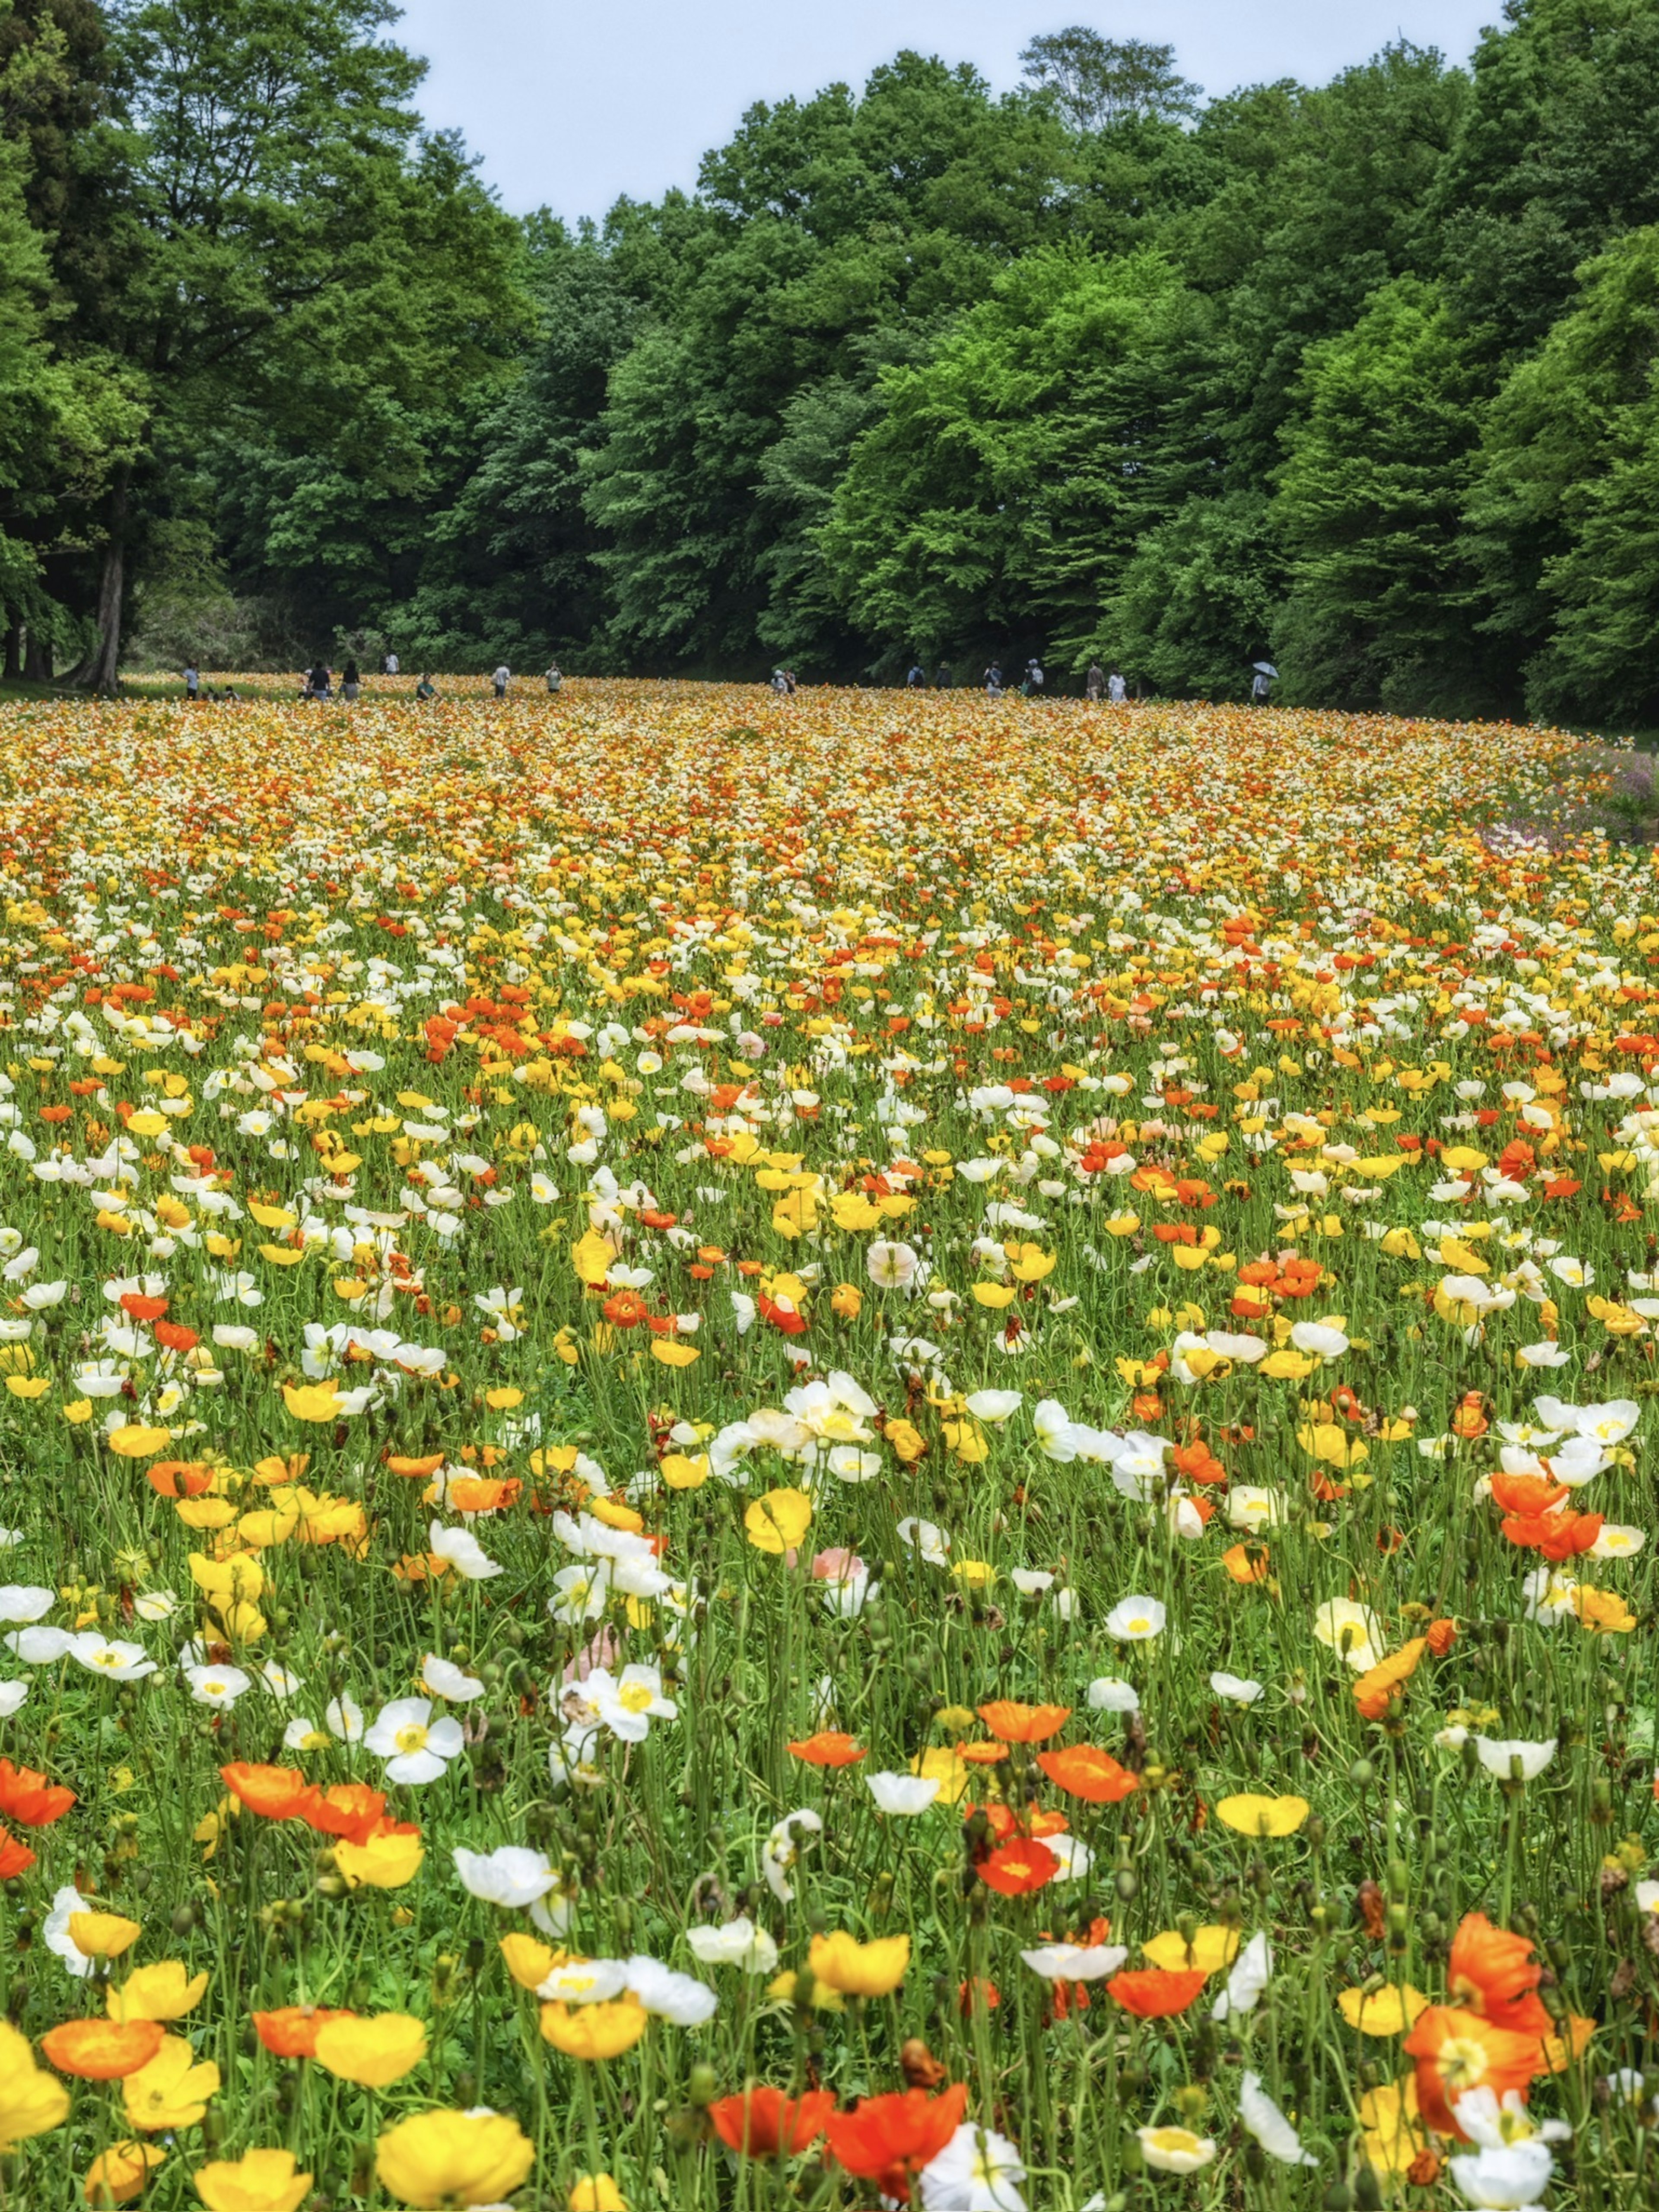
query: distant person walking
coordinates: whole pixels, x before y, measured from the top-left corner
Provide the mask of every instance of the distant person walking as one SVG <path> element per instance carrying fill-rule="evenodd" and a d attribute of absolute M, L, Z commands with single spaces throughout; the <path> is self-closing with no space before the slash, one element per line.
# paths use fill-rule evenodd
<path fill-rule="evenodd" d="M 387 651 L 384 659 L 384 672 L 387 676 L 397 677 L 400 672 L 400 666 L 398 656 L 395 651 Z"/>
<path fill-rule="evenodd" d="M 546 669 L 544 680 L 547 692 L 550 696 L 556 696 L 561 692 L 563 680 L 562 671 L 556 661 Z"/>
<path fill-rule="evenodd" d="M 1005 692 L 1002 671 L 999 662 L 994 661 L 985 670 L 983 680 L 984 688 L 988 695 L 994 697 L 1001 697 Z"/>
<path fill-rule="evenodd" d="M 1045 674 L 1039 659 L 1034 657 L 1027 662 L 1022 688 L 1023 696 L 1029 697 L 1041 691 L 1045 683 Z"/>
<path fill-rule="evenodd" d="M 356 659 L 349 659 L 342 672 L 342 698 L 347 702 L 354 702 L 359 697 L 361 690 L 361 676 Z"/>
<path fill-rule="evenodd" d="M 1091 702 L 1099 702 L 1105 688 L 1106 679 L 1105 672 L 1098 660 L 1091 662 L 1085 678 L 1085 695 Z"/>
<path fill-rule="evenodd" d="M 1110 702 L 1115 705 L 1123 705 L 1127 698 L 1127 682 L 1121 672 L 1115 671 L 1110 677 L 1108 687 L 1108 694 Z"/>
<path fill-rule="evenodd" d="M 925 671 L 919 661 L 913 664 L 907 673 L 906 688 L 917 689 L 924 688 L 927 681 Z"/>
<path fill-rule="evenodd" d="M 937 668 L 934 678 L 934 688 L 944 690 L 952 688 L 954 671 L 951 664 L 941 662 Z"/>
<path fill-rule="evenodd" d="M 429 674 L 423 672 L 419 677 L 415 696 L 418 701 L 425 702 L 435 696 L 435 688 L 431 681 Z"/>
<path fill-rule="evenodd" d="M 505 698 L 511 678 L 511 672 L 507 664 L 502 663 L 495 670 L 492 679 L 495 696 L 498 701 Z"/>
<path fill-rule="evenodd" d="M 199 703 L 201 688 L 199 671 L 193 663 L 185 666 L 182 672 L 186 701 L 192 703 Z"/>
<path fill-rule="evenodd" d="M 319 700 L 328 700 L 331 696 L 331 685 L 332 672 L 327 664 L 320 658 L 309 672 L 308 681 L 311 696 Z"/>
<path fill-rule="evenodd" d="M 1277 678 L 1277 670 L 1270 664 L 1261 662 L 1254 664 L 1254 672 L 1250 695 L 1253 705 L 1264 706 L 1268 702 L 1272 684 Z"/>

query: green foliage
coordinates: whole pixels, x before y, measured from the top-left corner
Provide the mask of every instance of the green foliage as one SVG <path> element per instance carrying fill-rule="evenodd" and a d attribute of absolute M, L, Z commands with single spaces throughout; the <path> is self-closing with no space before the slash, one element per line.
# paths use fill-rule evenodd
<path fill-rule="evenodd" d="M 505 216 L 459 143 L 420 123 L 420 63 L 389 40 L 383 0 L 0 0 L 0 587 L 9 667 L 92 636 L 78 676 L 106 684 L 136 617 L 138 655 L 172 657 L 193 629 L 283 665 L 346 635 L 383 636 L 410 659 L 461 670 L 558 658 L 574 670 L 886 677 L 919 652 L 962 666 L 1040 653 L 1064 680 L 1099 655 L 1161 693 L 1238 696 L 1257 658 L 1284 666 L 1286 697 L 1345 706 L 1659 719 L 1652 238 L 1659 225 L 1659 0 L 1512 0 L 1466 70 L 1401 40 L 1316 88 L 1285 80 L 1199 101 L 1171 49 L 1073 25 L 1030 40 L 1022 88 L 997 98 L 974 69 L 902 51 L 864 83 L 751 106 L 689 191 L 617 204 L 599 225 Z M 207 533 L 212 584 L 179 580 L 178 546 Z"/>
<path fill-rule="evenodd" d="M 1139 672 L 1155 692 L 1219 699 L 1242 697 L 1249 692 L 1252 662 L 1264 655 L 1274 634 L 1284 566 L 1267 495 L 1243 489 L 1215 497 L 1193 497 L 1138 540 L 1105 604 L 1091 651 L 1104 662 Z"/>
<path fill-rule="evenodd" d="M 1653 373 L 1659 358 L 1659 226 L 1631 232 L 1583 270 L 1579 297 L 1535 354 L 1518 365 L 1498 395 L 1487 417 L 1482 471 L 1470 502 L 1471 544 L 1486 574 L 1493 627 L 1530 649 L 1528 698 L 1538 711 L 1649 722 L 1659 693 L 1654 648 L 1659 635 L 1659 545 L 1652 505 L 1659 455 L 1659 407 Z"/>
<path fill-rule="evenodd" d="M 860 437 L 817 540 L 836 583 L 858 623 L 897 655 L 912 640 L 928 658 L 953 654 L 998 629 L 1029 626 L 1053 641 L 1056 655 L 1085 659 L 1106 585 L 1127 556 L 1136 532 L 1159 514 L 1173 466 L 1168 440 L 1169 367 L 1202 310 L 1171 263 L 1152 252 L 1105 262 L 1065 249 L 1027 257 L 1000 277 L 992 298 L 965 313 L 923 362 L 883 374 L 881 420 Z"/>
<path fill-rule="evenodd" d="M 1310 349 L 1303 376 L 1304 411 L 1285 434 L 1286 458 L 1273 511 L 1290 556 L 1291 594 L 1279 626 L 1287 697 L 1299 701 L 1338 696 L 1393 711 L 1461 713 L 1483 704 L 1482 674 L 1471 641 L 1472 571 L 1452 552 L 1478 429 L 1479 372 L 1439 292 L 1416 278 L 1401 278 L 1376 291 L 1352 330 Z"/>
<path fill-rule="evenodd" d="M 1077 26 L 1035 38 L 1020 53 L 1025 76 L 1036 87 L 1049 93 L 1063 118 L 1078 131 L 1100 131 L 1151 117 L 1178 118 L 1194 113 L 1201 88 L 1180 77 L 1172 46 L 1109 40 L 1087 27 Z"/>

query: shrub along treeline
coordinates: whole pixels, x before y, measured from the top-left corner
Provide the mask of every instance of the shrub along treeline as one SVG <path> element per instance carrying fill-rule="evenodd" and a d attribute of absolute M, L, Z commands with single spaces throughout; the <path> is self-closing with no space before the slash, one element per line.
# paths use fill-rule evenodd
<path fill-rule="evenodd" d="M 1659 0 L 1510 0 L 1466 70 L 1402 44 L 1316 90 L 1279 82 L 1200 104 L 1167 51 L 1072 31 L 1033 40 L 1022 89 L 994 98 L 974 70 L 902 52 L 865 86 L 752 108 L 687 195 L 618 204 L 599 227 L 503 215 L 453 138 L 425 133 L 412 104 L 421 66 L 386 39 L 381 0 L 12 0 L 0 24 L 0 562 L 9 667 L 106 683 L 118 654 L 281 661 L 349 642 L 454 669 L 558 657 L 570 668 L 891 678 L 916 658 L 974 679 L 991 652 L 1073 676 L 1096 657 L 1159 693 L 1237 696 L 1266 656 L 1295 701 L 1659 724 Z"/>

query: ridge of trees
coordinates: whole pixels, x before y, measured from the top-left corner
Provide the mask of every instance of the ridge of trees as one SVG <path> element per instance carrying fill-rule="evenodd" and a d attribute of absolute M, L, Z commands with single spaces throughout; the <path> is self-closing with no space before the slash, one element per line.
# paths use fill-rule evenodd
<path fill-rule="evenodd" d="M 864 84 L 751 107 L 687 191 L 617 205 L 600 224 L 505 216 L 460 143 L 419 120 L 420 64 L 394 43 L 386 0 L 12 0 L 0 10 L 0 582 L 8 670 L 111 685 L 122 655 L 287 665 L 349 645 L 456 669 L 558 658 L 571 669 L 891 679 L 916 658 L 966 677 L 1037 652 L 1062 679 L 1099 658 L 1158 692 L 1237 696 L 1268 658 L 1289 700 L 1393 710 L 1659 724 L 1659 0 L 1510 0 L 1465 70 L 1402 42 L 1322 85 L 1257 84 L 1202 104 L 1171 50 L 1075 27 L 1032 38 L 1019 89 L 997 96 L 974 70 L 902 52 Z"/>

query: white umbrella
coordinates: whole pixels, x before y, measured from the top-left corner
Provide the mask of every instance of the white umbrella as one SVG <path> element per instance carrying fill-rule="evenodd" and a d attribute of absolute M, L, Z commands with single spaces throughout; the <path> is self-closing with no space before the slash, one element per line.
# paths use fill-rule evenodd
<path fill-rule="evenodd" d="M 1252 665 L 1255 672 L 1276 679 L 1279 672 L 1274 665 L 1264 661 L 1259 661 Z"/>

